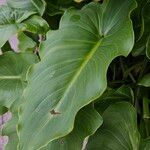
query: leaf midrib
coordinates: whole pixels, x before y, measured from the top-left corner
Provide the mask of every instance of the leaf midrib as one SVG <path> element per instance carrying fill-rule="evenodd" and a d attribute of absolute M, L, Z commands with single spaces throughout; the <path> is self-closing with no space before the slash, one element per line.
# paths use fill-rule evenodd
<path fill-rule="evenodd" d="M 19 76 L 0 76 L 0 80 L 15 80 L 16 79 L 21 80 L 21 76 L 17 75 Z"/>
<path fill-rule="evenodd" d="M 64 93 L 61 99 L 63 99 L 69 92 L 71 88 L 75 82 L 78 78 L 82 71 L 91 59 L 97 50 L 101 43 L 102 39 L 100 39 L 94 46 L 89 53 L 85 56 L 84 60 L 81 65 L 78 69 L 77 71 L 68 85 L 65 92 Z M 60 100 L 55 108 L 56 109 L 61 105 L 62 101 Z"/>
<path fill-rule="evenodd" d="M 99 40 L 94 46 L 89 53 L 85 56 L 84 60 L 79 68 L 75 74 L 72 79 L 69 83 L 63 95 L 62 96 L 61 100 L 56 104 L 55 111 L 57 111 L 57 110 L 61 104 L 62 103 L 62 99 L 68 94 L 71 88 L 78 78 L 84 68 L 91 59 L 97 50 L 100 45 L 103 38 Z M 47 120 L 45 124 L 43 124 L 43 125 L 38 131 L 35 136 L 36 138 L 38 135 L 42 130 L 49 122 L 54 116 L 52 115 L 51 114 L 48 120 Z"/>

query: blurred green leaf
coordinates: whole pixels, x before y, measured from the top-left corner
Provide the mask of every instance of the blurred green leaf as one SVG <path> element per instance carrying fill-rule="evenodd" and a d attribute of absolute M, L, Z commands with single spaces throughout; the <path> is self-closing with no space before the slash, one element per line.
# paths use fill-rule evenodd
<path fill-rule="evenodd" d="M 45 10 L 46 4 L 44 0 L 6 0 L 8 5 L 9 6 L 16 9 L 20 9 L 24 11 L 32 11 L 36 13 L 39 13 L 41 15 L 43 14 Z"/>
<path fill-rule="evenodd" d="M 13 9 L 7 6 L 0 6 L 0 38 L 1 36 L 0 43 L 0 47 L 2 47 L 10 37 L 20 32 L 24 31 L 28 31 L 34 33 L 45 33 L 47 32 L 49 28 L 47 22 L 45 20 L 38 16 L 31 16 L 35 13 L 30 11 L 25 11 L 18 9 Z"/>

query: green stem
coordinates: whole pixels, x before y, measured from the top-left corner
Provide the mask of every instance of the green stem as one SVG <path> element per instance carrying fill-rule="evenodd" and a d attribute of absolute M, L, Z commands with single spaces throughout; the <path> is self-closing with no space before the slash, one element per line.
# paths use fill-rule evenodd
<path fill-rule="evenodd" d="M 139 105 L 138 99 L 140 91 L 140 88 L 136 86 L 135 91 L 135 95 L 134 96 L 135 100 L 134 101 L 134 105 L 138 114 L 141 114 L 141 109 Z"/>
<path fill-rule="evenodd" d="M 150 118 L 149 105 L 149 99 L 147 97 L 143 97 L 143 118 Z"/>
<path fill-rule="evenodd" d="M 149 99 L 146 97 L 144 97 L 143 100 L 143 117 L 145 124 L 146 135 L 148 138 L 149 134 L 149 121 L 150 117 L 149 104 Z"/>
<path fill-rule="evenodd" d="M 124 76 L 126 68 L 123 63 L 123 61 L 121 57 L 120 60 L 120 66 L 122 70 L 123 76 L 124 79 Z M 133 83 L 136 83 L 136 81 L 131 73 L 129 72 L 128 76 L 130 77 Z"/>
<path fill-rule="evenodd" d="M 129 72 L 129 76 L 134 84 L 135 82 L 136 84 L 136 81 L 132 74 L 130 73 Z"/>

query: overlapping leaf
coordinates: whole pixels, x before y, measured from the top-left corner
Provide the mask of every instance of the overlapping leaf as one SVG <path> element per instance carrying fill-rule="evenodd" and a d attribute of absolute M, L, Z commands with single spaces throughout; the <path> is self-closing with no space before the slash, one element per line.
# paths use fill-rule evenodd
<path fill-rule="evenodd" d="M 37 62 L 37 57 L 33 55 L 35 54 L 30 53 L 26 53 L 18 54 L 11 52 L 7 52 L 1 56 L 0 57 L 0 106 L 4 106 L 8 108 L 9 108 L 14 101 L 20 97 L 26 84 L 26 78 L 25 80 L 26 73 L 30 65 L 31 65 L 36 62 Z"/>
<path fill-rule="evenodd" d="M 86 150 L 101 150 L 99 149 L 108 150 L 108 149 L 115 150 L 149 150 L 150 140 L 150 139 L 144 140 L 141 139 L 138 131 L 137 124 L 137 117 L 136 112 L 132 105 L 128 103 L 124 102 L 120 102 L 122 103 L 117 103 L 107 108 L 103 115 L 104 122 L 103 124 L 93 137 L 92 136 L 89 140 L 88 146 L 87 144 Z"/>
<path fill-rule="evenodd" d="M 132 25 L 131 21 L 129 17 L 130 13 L 135 6 L 135 2 L 132 0 L 125 0 L 123 3 L 122 0 L 113 0 L 109 1 L 106 1 L 101 5 L 97 3 L 92 3 L 84 7 L 79 12 L 73 9 L 67 10 L 61 20 L 59 29 L 55 31 L 50 31 L 47 35 L 47 39 L 41 46 L 41 62 L 31 68 L 28 75 L 28 85 L 24 92 L 24 103 L 20 110 L 19 117 L 20 119 L 18 128 L 19 136 L 19 150 L 36 150 L 46 145 L 53 140 L 57 139 L 67 134 L 72 131 L 75 117 L 79 109 L 96 99 L 103 93 L 106 87 L 106 74 L 108 66 L 114 58 L 120 55 L 127 56 L 133 47 L 134 39 Z"/>
<path fill-rule="evenodd" d="M 107 110 L 107 107 L 118 102 L 124 101 L 129 102 L 130 102 L 134 103 L 134 99 L 133 92 L 131 88 L 126 86 L 122 86 L 116 90 L 114 89 L 107 89 L 101 97 L 96 101 L 95 106 L 96 110 L 101 114 L 105 111 L 106 108 Z"/>
<path fill-rule="evenodd" d="M 140 80 L 138 84 L 146 87 L 150 87 L 150 74 L 147 74 L 143 76 Z"/>
<path fill-rule="evenodd" d="M 148 138 L 143 140 L 142 139 L 141 144 L 139 150 L 149 150 L 150 146 L 150 138 Z"/>
<path fill-rule="evenodd" d="M 56 1 L 50 0 L 46 0 L 47 4 L 47 6 L 46 13 L 50 16 L 58 15 L 59 14 L 63 14 L 64 12 L 67 8 L 75 6 L 73 7 L 79 7 L 81 6 L 77 4 L 80 4 L 76 2 L 78 1 L 70 0 L 54 0 Z"/>
<path fill-rule="evenodd" d="M 12 115 L 12 119 L 6 124 L 2 133 L 4 135 L 10 136 L 9 137 L 9 141 L 5 148 L 5 150 L 16 150 L 18 142 L 17 132 L 16 131 L 16 127 L 18 120 L 18 104 L 19 106 L 21 96 L 26 85 L 26 74 L 29 67 L 31 65 L 34 63 L 38 62 L 37 56 L 29 52 L 16 54 L 16 53 L 11 52 L 7 52 L 0 56 L 0 111 L 4 106 L 10 109 L 8 110 L 11 111 Z"/>
<path fill-rule="evenodd" d="M 74 3 L 73 2 L 72 0 L 64 0 L 66 1 L 62 0 L 64 1 L 60 0 L 54 0 L 56 1 L 50 0 L 51 1 L 47 0 L 46 3 L 47 1 L 47 8 L 46 13 L 51 16 L 58 15 L 59 14 L 63 14 L 66 8 L 66 5 L 68 7 L 73 5 L 70 5 Z"/>
<path fill-rule="evenodd" d="M 143 7 L 144 7 L 147 0 L 135 0 L 137 1 L 137 5 L 138 5 L 136 9 L 135 9 L 132 14 L 132 18 L 135 34 L 135 39 L 136 41 L 140 39 L 142 37 L 144 30 L 143 16 L 142 13 Z"/>
<path fill-rule="evenodd" d="M 18 38 L 17 36 L 19 42 L 18 47 L 19 50 L 24 51 L 33 49 L 36 45 L 36 42 L 34 41 L 29 37 L 23 33 L 18 34 Z"/>
<path fill-rule="evenodd" d="M 93 134 L 99 127 L 102 123 L 102 118 L 92 106 L 86 106 L 86 107 L 80 110 L 76 117 L 75 124 L 73 131 L 68 135 L 64 137 L 59 139 L 52 142 L 46 147 L 41 150 L 59 150 L 61 146 L 61 150 L 81 150 L 84 144 L 83 143 L 84 139 L 89 136 Z"/>
<path fill-rule="evenodd" d="M 36 13 L 32 11 L 25 11 L 18 9 L 13 9 L 7 6 L 0 6 L 0 38 L 1 36 L 0 43 L 0 47 L 2 47 L 11 36 L 17 34 L 19 32 L 23 31 L 27 31 L 35 33 L 46 33 L 48 29 L 48 25 L 46 21 L 40 17 L 35 15 L 36 16 L 30 16 Z"/>
<path fill-rule="evenodd" d="M 137 40 L 134 47 L 133 51 L 133 55 L 136 56 L 143 54 L 145 54 L 145 51 L 147 55 L 149 58 L 150 47 L 149 49 L 150 45 L 149 47 L 150 41 L 149 43 L 150 33 L 150 28 L 149 30 L 150 22 L 150 0 L 144 0 L 142 1 L 143 5 L 141 5 L 141 1 L 139 1 L 139 7 L 141 14 L 139 16 L 141 15 L 141 21 L 135 22 L 135 24 L 141 23 L 142 25 L 138 27 L 140 27 L 139 30 L 135 30 L 135 32 L 139 32 L 139 33 L 141 32 L 139 39 L 137 39 Z"/>
<path fill-rule="evenodd" d="M 143 41 L 145 41 L 145 46 L 146 52 L 148 59 L 150 56 L 149 57 L 150 50 L 150 40 L 149 42 L 150 36 L 150 28 L 149 30 L 150 22 L 150 8 L 149 10 L 150 6 L 150 0 L 147 0 L 147 4 L 146 2 L 143 12 L 144 24 L 144 33 L 142 39 L 143 37 Z"/>
<path fill-rule="evenodd" d="M 33 11 L 37 13 L 37 12 L 41 15 L 43 14 L 45 10 L 46 4 L 44 0 L 7 0 L 7 2 L 8 6 L 9 6 L 13 8 L 21 9 L 25 11 L 27 10 L 29 11 Z"/>

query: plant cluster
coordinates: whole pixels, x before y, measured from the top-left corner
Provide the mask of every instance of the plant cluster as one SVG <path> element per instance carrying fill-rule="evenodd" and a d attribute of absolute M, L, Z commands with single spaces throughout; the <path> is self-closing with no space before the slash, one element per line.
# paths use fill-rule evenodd
<path fill-rule="evenodd" d="M 7 150 L 150 150 L 150 0 L 64 0 L 7 0 L 4 4 L 0 6 L 0 48 L 1 52 L 0 61 L 0 116 L 1 134 L 0 141 L 3 141 L 0 146 Z"/>

